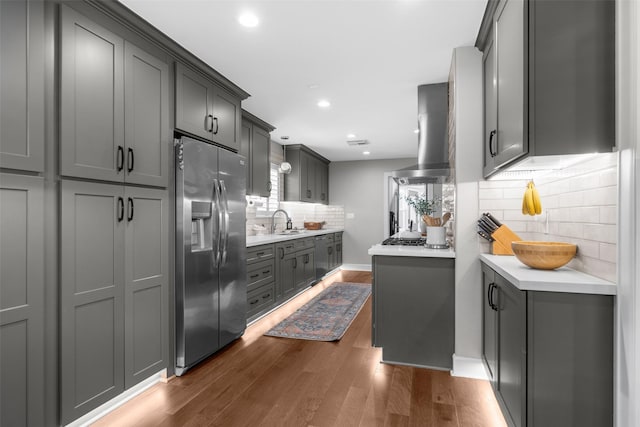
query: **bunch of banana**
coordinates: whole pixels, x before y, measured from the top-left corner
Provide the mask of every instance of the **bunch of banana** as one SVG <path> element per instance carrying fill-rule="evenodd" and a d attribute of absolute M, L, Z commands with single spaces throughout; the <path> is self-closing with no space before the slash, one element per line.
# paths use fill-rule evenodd
<path fill-rule="evenodd" d="M 542 207 L 539 194 L 535 186 L 533 181 L 529 181 L 529 182 L 525 191 L 522 204 L 522 213 L 525 215 L 531 215 L 531 216 L 542 213 Z"/>

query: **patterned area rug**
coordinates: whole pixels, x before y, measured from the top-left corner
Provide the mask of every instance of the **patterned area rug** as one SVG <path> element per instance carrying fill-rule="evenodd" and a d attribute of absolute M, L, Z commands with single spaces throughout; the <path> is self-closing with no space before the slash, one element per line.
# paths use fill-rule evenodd
<path fill-rule="evenodd" d="M 336 282 L 324 290 L 310 301 L 266 333 L 265 335 L 279 337 L 322 341 L 336 341 L 342 337 L 360 310 L 371 292 L 371 284 Z"/>

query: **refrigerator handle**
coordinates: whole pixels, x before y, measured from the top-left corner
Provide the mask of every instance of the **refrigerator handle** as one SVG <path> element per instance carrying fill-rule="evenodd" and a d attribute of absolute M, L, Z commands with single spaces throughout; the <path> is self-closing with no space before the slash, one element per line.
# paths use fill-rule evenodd
<path fill-rule="evenodd" d="M 220 195 L 219 184 L 217 179 L 213 179 L 213 211 L 217 213 L 217 219 L 215 228 L 212 227 L 212 253 L 214 265 L 217 268 L 220 264 L 220 244 L 222 216 L 222 212 L 220 204 Z"/>
<path fill-rule="evenodd" d="M 229 235 L 229 222 L 230 224 L 228 201 L 228 196 L 224 180 L 220 180 L 221 196 L 221 206 L 223 211 L 224 221 L 224 233 L 221 233 L 223 241 L 222 248 L 222 252 L 221 265 L 225 265 L 227 257 L 227 251 Z"/>

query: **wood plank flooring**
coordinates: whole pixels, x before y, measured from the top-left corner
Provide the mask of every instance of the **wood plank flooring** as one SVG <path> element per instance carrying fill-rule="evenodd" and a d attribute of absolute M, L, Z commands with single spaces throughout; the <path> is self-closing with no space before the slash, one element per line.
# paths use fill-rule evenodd
<path fill-rule="evenodd" d="M 96 422 L 93 426 L 293 426 L 346 426 L 372 426 L 495 427 L 506 426 L 488 382 L 451 376 L 448 372 L 384 364 L 380 363 L 381 350 L 370 346 L 371 297 L 366 303 L 342 339 L 337 342 L 320 342 L 268 337 L 264 333 L 335 281 L 371 283 L 371 273 L 343 271 L 331 276 L 277 310 L 248 327 L 243 337 L 180 377 L 156 385 Z"/>

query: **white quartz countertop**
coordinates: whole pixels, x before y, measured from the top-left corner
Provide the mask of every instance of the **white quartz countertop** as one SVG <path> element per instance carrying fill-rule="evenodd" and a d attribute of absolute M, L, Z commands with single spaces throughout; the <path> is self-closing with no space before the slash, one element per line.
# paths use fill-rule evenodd
<path fill-rule="evenodd" d="M 523 264 L 514 256 L 481 254 L 479 259 L 521 290 L 575 293 L 615 295 L 617 291 L 616 284 L 566 267 L 562 267 L 555 270 L 540 270 L 531 268 Z"/>
<path fill-rule="evenodd" d="M 452 248 L 446 249 L 430 249 L 423 246 L 401 246 L 376 244 L 367 251 L 369 255 L 393 256 L 408 257 L 420 257 L 443 258 L 455 258 L 455 252 Z"/>
<path fill-rule="evenodd" d="M 314 230 L 305 230 L 302 232 L 286 234 L 269 234 L 257 236 L 246 236 L 246 247 L 251 247 L 260 245 L 280 242 L 308 237 L 312 237 L 320 235 L 344 231 L 344 229 L 334 228 L 335 229 L 326 228 L 328 229 Z"/>

